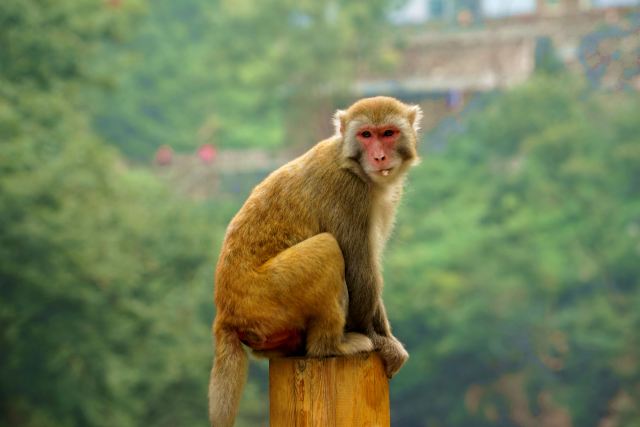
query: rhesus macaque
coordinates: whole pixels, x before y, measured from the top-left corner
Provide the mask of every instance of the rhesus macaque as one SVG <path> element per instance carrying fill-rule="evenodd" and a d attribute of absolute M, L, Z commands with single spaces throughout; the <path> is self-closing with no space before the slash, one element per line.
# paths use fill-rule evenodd
<path fill-rule="evenodd" d="M 401 343 L 392 334 L 381 298 L 382 282 L 380 264 L 381 252 L 392 227 L 406 172 L 417 159 L 416 145 L 421 111 L 418 106 L 408 106 L 393 98 L 375 97 L 358 101 L 345 111 L 337 111 L 334 119 L 336 134 L 274 172 L 255 188 L 244 205 L 229 225 L 216 269 L 215 298 L 217 313 L 213 327 L 216 344 L 209 389 L 210 418 L 213 427 L 229 427 L 233 425 L 247 370 L 247 358 L 243 343 L 259 355 L 306 355 L 316 357 L 343 355 L 377 350 L 384 361 L 388 377 L 394 376 L 409 356 Z"/>

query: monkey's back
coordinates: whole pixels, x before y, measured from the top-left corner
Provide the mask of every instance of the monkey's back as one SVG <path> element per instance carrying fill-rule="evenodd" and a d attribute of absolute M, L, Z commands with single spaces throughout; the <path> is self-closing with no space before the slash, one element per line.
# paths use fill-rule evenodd
<path fill-rule="evenodd" d="M 325 198 L 331 196 L 319 194 L 323 191 L 321 183 L 322 175 L 339 173 L 337 165 L 334 171 L 321 169 L 318 165 L 329 162 L 337 148 L 334 141 L 328 140 L 318 144 L 306 153 L 276 170 L 254 188 L 247 200 L 229 224 L 219 258 L 216 273 L 216 298 L 230 287 L 241 286 L 242 277 L 285 249 L 321 232 L 320 208 L 315 201 L 319 196 Z"/>

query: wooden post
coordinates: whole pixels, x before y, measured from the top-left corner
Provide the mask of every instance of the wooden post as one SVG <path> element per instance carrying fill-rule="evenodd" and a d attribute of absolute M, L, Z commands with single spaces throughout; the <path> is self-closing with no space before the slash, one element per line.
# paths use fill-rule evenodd
<path fill-rule="evenodd" d="M 356 426 L 379 427 L 390 427 L 389 388 L 382 361 L 376 353 L 371 353 L 346 357 L 338 357 L 318 359 L 306 358 L 283 358 L 271 359 L 269 368 L 270 380 L 269 388 L 270 400 L 270 427 L 349 427 Z"/>

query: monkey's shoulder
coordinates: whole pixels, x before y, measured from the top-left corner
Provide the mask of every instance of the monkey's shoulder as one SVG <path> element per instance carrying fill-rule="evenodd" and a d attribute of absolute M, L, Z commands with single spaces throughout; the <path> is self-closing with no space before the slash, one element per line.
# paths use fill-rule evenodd
<path fill-rule="evenodd" d="M 340 157 L 340 141 L 335 137 L 321 141 L 306 152 L 277 169 L 261 182 L 253 191 L 250 198 L 258 198 L 271 197 L 303 200 L 305 206 L 317 199 L 329 197 L 331 192 L 334 192 L 344 186 L 351 177 L 341 166 Z"/>
<path fill-rule="evenodd" d="M 259 184 L 253 190 L 241 208 L 230 223 L 227 232 L 227 244 L 232 245 L 253 245 L 257 247 L 284 244 L 312 236 L 318 232 L 318 222 L 314 216 L 314 201 L 310 199 L 305 188 L 305 179 L 303 169 L 299 158 L 286 164 L 273 172 Z"/>

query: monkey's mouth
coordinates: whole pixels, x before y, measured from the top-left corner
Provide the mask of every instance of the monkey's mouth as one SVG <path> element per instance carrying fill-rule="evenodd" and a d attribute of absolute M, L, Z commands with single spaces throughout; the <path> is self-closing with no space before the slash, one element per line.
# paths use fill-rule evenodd
<path fill-rule="evenodd" d="M 379 170 L 379 172 L 381 175 L 386 177 L 387 176 L 391 173 L 392 169 L 393 168 L 388 168 L 390 169 L 385 169 Z"/>

